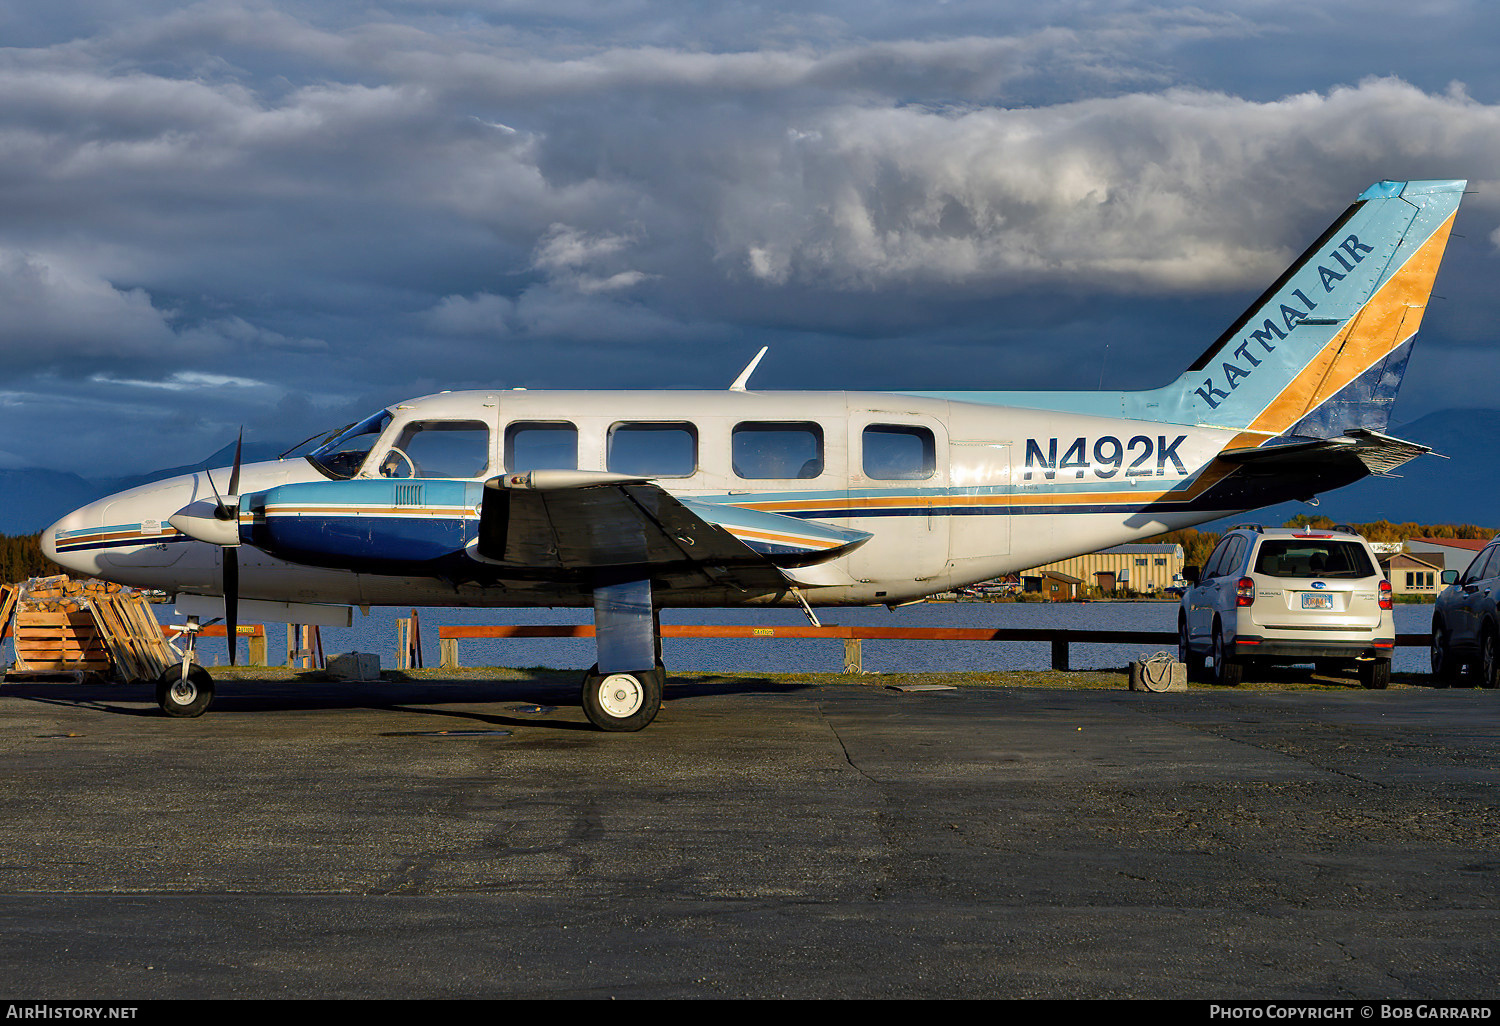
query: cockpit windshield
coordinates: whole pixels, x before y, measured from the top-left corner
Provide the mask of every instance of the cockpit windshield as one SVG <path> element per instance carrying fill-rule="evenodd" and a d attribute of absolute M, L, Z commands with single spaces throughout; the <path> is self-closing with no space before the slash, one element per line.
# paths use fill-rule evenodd
<path fill-rule="evenodd" d="M 353 477 L 363 464 L 370 450 L 392 419 L 392 413 L 386 409 L 342 430 L 333 438 L 308 454 L 306 458 L 327 475 L 336 479 L 348 479 Z"/>

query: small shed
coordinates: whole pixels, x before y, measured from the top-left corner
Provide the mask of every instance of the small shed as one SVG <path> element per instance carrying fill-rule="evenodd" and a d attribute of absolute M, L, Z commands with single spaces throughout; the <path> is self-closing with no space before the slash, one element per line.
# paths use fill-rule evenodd
<path fill-rule="evenodd" d="M 1048 601 L 1074 601 L 1081 597 L 1082 579 L 1053 570 L 1043 570 L 1039 574 L 1023 577 L 1026 592 L 1041 593 Z"/>

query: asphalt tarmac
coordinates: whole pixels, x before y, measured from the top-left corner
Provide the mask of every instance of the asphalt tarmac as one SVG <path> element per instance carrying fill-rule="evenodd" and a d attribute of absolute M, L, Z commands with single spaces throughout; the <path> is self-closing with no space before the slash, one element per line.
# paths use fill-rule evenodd
<path fill-rule="evenodd" d="M 281 998 L 786 997 L 1497 999 L 1500 985 L 1500 692 L 1415 687 L 1128 692 L 1122 676 L 1092 675 L 1093 686 L 975 687 L 907 694 L 874 683 L 813 686 L 772 679 L 691 677 L 670 687 L 658 721 L 640 734 L 610 735 L 588 728 L 571 685 L 520 680 L 359 684 L 227 681 L 209 714 L 191 721 L 162 717 L 143 688 L 5 684 L 0 703 L 0 997 L 19 999 Z"/>

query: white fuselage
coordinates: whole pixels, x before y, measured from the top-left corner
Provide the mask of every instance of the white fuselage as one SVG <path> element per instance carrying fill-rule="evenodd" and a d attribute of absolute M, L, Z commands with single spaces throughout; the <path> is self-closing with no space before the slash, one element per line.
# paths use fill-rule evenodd
<path fill-rule="evenodd" d="M 577 469 L 616 470 L 614 440 L 622 427 L 654 426 L 692 451 L 657 475 L 632 467 L 675 496 L 784 514 L 870 533 L 870 541 L 833 561 L 791 572 L 811 603 L 825 605 L 901 602 L 1238 512 L 1201 498 L 1215 478 L 1205 470 L 1238 432 L 897 394 L 843 392 L 517 391 L 442 393 L 398 405 L 355 477 L 378 479 L 391 447 L 411 425 L 465 424 L 488 436 L 487 458 L 465 480 L 481 482 L 518 468 L 506 465 L 526 431 L 543 425 L 575 433 Z M 122 492 L 77 510 L 48 530 L 43 542 L 50 556 L 76 572 L 144 588 L 214 596 L 221 589 L 221 549 L 180 535 L 166 520 L 189 503 L 214 496 L 202 471 Z M 277 559 L 244 544 L 239 551 L 240 593 L 244 598 L 303 603 L 512 606 L 580 604 L 586 598 L 536 582 L 492 586 L 308 566 Z M 784 437 L 817 440 L 818 460 L 798 465 L 798 477 L 774 477 L 736 465 L 742 446 L 779 444 Z M 239 490 L 244 495 L 285 484 L 327 480 L 311 462 L 300 457 L 243 466 Z M 663 605 L 729 605 L 790 599 L 716 589 L 662 594 Z M 478 520 L 476 508 L 448 510 L 448 517 Z M 229 470 L 212 471 L 214 486 L 225 488 Z"/>

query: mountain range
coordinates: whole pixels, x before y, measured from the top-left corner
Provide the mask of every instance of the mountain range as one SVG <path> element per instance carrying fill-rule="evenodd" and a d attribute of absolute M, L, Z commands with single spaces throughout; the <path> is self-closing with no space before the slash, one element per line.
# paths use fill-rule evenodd
<path fill-rule="evenodd" d="M 196 463 L 130 476 L 86 479 L 76 474 L 42 468 L 0 469 L 0 534 L 19 535 L 39 532 L 72 510 L 93 501 L 126 489 L 198 470 L 231 466 L 235 449 L 232 442 Z M 273 459 L 286 450 L 286 446 L 245 443 L 242 460 L 247 463 Z M 227 480 L 220 481 L 216 480 L 221 488 L 227 486 Z"/>
<path fill-rule="evenodd" d="M 1495 454 L 1489 448 L 1490 431 L 1500 424 L 1500 409 L 1449 409 L 1432 413 L 1394 428 L 1388 433 L 1433 447 L 1440 456 L 1424 456 L 1398 469 L 1399 479 L 1369 478 L 1322 496 L 1316 512 L 1341 522 L 1364 523 L 1382 520 L 1427 524 L 1464 523 L 1500 529 L 1500 481 Z M 232 443 L 196 463 L 128 477 L 87 479 L 72 473 L 43 468 L 0 470 L 0 535 L 36 533 L 75 508 L 121 490 L 195 470 L 228 466 L 234 460 Z M 1251 517 L 1265 524 L 1280 524 L 1299 513 L 1315 512 L 1305 503 L 1286 503 L 1230 519 L 1238 521 Z M 247 443 L 244 448 L 245 463 L 276 458 L 286 446 Z"/>

